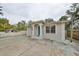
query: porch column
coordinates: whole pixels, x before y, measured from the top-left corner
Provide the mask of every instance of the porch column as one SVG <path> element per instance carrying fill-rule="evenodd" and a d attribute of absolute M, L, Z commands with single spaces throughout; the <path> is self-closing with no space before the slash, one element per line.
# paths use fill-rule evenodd
<path fill-rule="evenodd" d="M 32 38 L 34 35 L 34 25 L 32 25 Z"/>
<path fill-rule="evenodd" d="M 43 36 L 43 32 L 42 28 L 43 24 L 39 24 L 40 28 L 40 38 L 41 40 Z"/>

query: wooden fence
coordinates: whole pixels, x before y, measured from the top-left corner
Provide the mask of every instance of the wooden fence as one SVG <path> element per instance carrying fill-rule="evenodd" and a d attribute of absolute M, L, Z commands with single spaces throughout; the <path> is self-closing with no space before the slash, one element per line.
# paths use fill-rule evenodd
<path fill-rule="evenodd" d="M 73 39 L 79 40 L 79 31 L 73 31 Z M 69 36 L 70 38 L 71 33 L 69 30 L 67 33 L 68 38 Z"/>

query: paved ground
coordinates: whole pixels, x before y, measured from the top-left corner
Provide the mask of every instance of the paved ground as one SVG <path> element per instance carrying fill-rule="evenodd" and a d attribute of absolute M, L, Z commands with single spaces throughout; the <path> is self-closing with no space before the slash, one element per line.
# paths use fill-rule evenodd
<path fill-rule="evenodd" d="M 19 35 L 8 37 L 0 38 L 0 56 L 72 56 L 79 55 L 79 44 L 75 43 L 69 44 L 71 43 L 63 43 L 56 41 L 45 40 L 41 40 L 33 39 L 29 38 L 22 34 L 22 35 L 17 36 Z"/>

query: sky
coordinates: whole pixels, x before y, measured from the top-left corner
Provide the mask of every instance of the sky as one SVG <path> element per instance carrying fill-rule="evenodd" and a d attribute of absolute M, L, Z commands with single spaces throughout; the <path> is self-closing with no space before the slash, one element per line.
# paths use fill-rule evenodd
<path fill-rule="evenodd" d="M 66 14 L 66 10 L 68 10 L 70 8 L 71 4 L 72 3 L 56 3 L 58 4 L 54 3 L 52 4 L 46 3 L 2 3 L 4 16 L 2 16 L 8 19 L 9 19 L 10 23 L 11 24 L 15 24 L 22 20 L 25 20 L 27 22 L 30 20 L 35 21 L 39 20 L 43 20 L 47 18 L 52 18 L 56 21 L 59 20 L 60 17 Z"/>

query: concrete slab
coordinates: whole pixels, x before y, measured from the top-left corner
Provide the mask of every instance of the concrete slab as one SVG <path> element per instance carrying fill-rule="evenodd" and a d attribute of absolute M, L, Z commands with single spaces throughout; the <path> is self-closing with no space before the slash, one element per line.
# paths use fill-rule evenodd
<path fill-rule="evenodd" d="M 24 35 L 18 35 L 20 36 L 16 35 L 18 36 L 13 36 L 5 38 L 0 38 L 0 56 L 72 56 L 76 55 L 79 56 L 79 49 L 78 51 L 79 46 L 78 48 L 79 44 L 77 43 L 78 44 L 74 44 L 72 43 L 73 44 L 68 44 L 64 42 L 65 43 L 56 41 L 46 40 L 45 39 L 43 40 L 33 39 Z"/>

